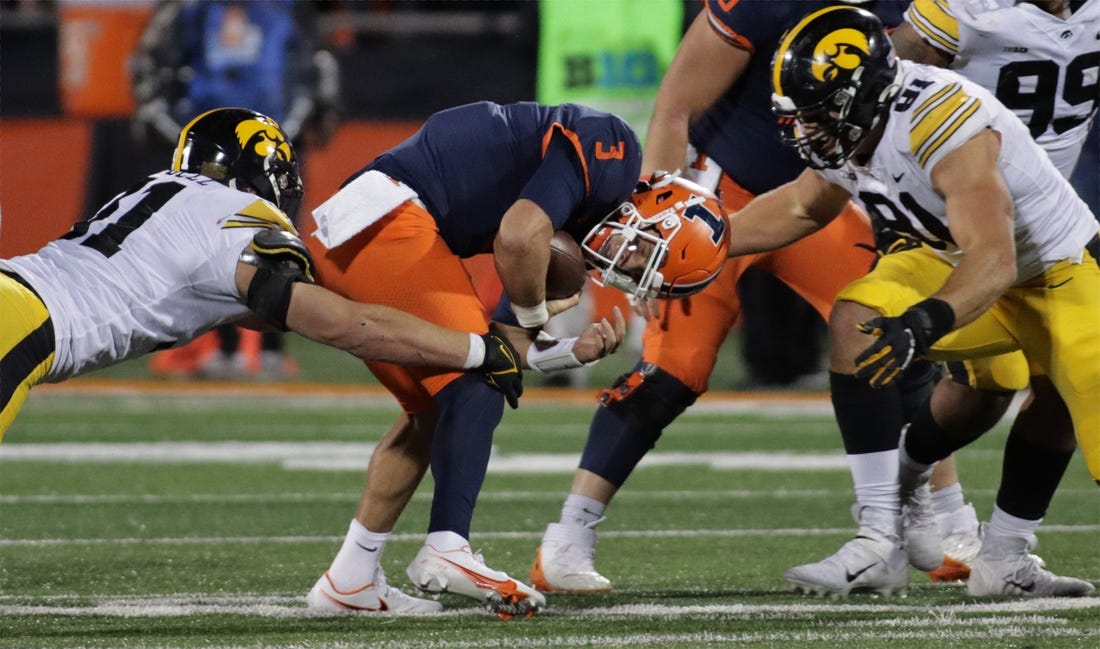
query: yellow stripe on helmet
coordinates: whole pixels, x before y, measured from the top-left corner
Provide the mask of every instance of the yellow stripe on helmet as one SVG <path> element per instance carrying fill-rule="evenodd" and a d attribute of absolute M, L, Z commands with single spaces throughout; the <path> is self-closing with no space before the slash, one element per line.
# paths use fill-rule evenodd
<path fill-rule="evenodd" d="M 182 171 L 183 157 L 187 135 L 195 124 L 209 114 L 221 109 L 217 108 L 204 112 L 193 119 L 185 126 L 181 130 L 175 151 L 173 157 L 171 168 L 172 171 Z"/>
<path fill-rule="evenodd" d="M 818 10 L 802 18 L 794 27 L 790 29 L 780 43 L 776 52 L 773 65 L 773 78 L 772 82 L 775 93 L 784 96 L 780 80 L 781 63 L 793 40 L 798 37 L 807 24 L 824 14 L 838 10 L 851 10 L 851 7 L 843 5 L 835 5 Z"/>

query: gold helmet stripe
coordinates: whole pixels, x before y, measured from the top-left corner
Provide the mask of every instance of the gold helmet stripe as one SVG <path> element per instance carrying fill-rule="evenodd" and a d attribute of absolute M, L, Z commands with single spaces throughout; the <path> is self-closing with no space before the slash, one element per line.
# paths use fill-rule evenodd
<path fill-rule="evenodd" d="M 781 63 L 793 40 L 799 36 L 806 25 L 820 16 L 836 10 L 850 10 L 850 7 L 843 5 L 836 5 L 821 9 L 806 16 L 802 19 L 792 28 L 788 32 L 786 36 L 780 43 L 775 55 L 773 67 L 773 79 L 772 83 L 775 93 L 781 96 L 785 95 L 781 85 L 780 74 L 782 67 Z"/>
<path fill-rule="evenodd" d="M 183 155 L 185 148 L 187 134 L 188 134 L 196 123 L 207 115 L 221 109 L 212 109 L 201 114 L 194 118 L 181 130 L 177 145 L 173 157 L 171 168 L 172 171 L 182 171 Z"/>

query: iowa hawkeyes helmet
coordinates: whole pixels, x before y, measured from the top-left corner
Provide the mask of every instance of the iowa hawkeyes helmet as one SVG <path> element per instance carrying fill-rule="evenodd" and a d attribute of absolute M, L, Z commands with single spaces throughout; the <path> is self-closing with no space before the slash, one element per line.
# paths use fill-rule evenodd
<path fill-rule="evenodd" d="M 728 253 L 728 216 L 721 202 L 713 192 L 673 174 L 658 172 L 650 180 L 641 182 L 629 201 L 625 202 L 594 227 L 582 241 L 582 250 L 598 285 L 615 287 L 638 299 L 657 297 L 680 298 L 699 292 L 712 281 L 723 267 Z M 629 271 L 621 265 L 631 254 L 643 248 L 648 249 L 648 255 L 642 264 L 634 263 Z M 650 245 L 640 246 L 637 242 L 645 242 Z M 618 233 L 621 239 L 612 239 Z"/>
<path fill-rule="evenodd" d="M 182 128 L 172 162 L 172 170 L 202 174 L 236 189 L 253 193 L 275 204 L 293 220 L 301 203 L 302 185 L 297 159 L 288 137 L 275 120 L 255 111 L 241 108 L 219 108 L 204 112 Z"/>
<path fill-rule="evenodd" d="M 878 18 L 868 11 L 854 7 L 835 5 L 808 14 L 787 31 L 781 39 L 772 63 L 772 108 L 778 118 L 782 139 L 797 149 L 809 166 L 818 169 L 840 167 L 849 159 L 882 117 L 898 92 L 896 59 L 891 43 Z"/>

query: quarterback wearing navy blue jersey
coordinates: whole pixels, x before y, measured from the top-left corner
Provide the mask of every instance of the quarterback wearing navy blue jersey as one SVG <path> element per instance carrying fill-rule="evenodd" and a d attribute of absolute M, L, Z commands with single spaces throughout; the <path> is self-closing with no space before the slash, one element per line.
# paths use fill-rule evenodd
<path fill-rule="evenodd" d="M 546 106 L 530 103 L 504 105 L 482 102 L 445 110 L 429 118 L 418 132 L 365 166 L 312 214 L 316 230 L 308 242 L 318 266 L 318 282 L 342 295 L 368 297 L 382 304 L 407 309 L 431 322 L 471 325 L 471 331 L 488 331 L 490 324 L 461 259 L 490 251 L 518 324 L 535 334 L 554 312 L 577 303 L 579 296 L 547 302 L 545 289 L 551 238 L 561 229 L 579 238 L 631 197 L 639 179 L 641 152 L 637 137 L 624 121 L 613 115 L 574 105 Z M 400 402 L 405 413 L 375 451 L 368 470 L 366 491 L 343 548 L 307 597 L 310 606 L 342 610 L 382 610 L 372 593 L 381 546 L 430 463 L 436 485 L 426 543 L 408 569 L 414 584 L 425 592 L 453 591 L 487 603 L 502 616 L 534 612 L 546 602 L 540 593 L 479 561 L 470 551 L 468 540 L 474 506 L 488 463 L 493 433 L 503 414 L 503 398 L 484 381 L 469 381 L 458 371 L 368 362 L 369 368 Z M 616 323 L 598 322 L 574 342 L 556 341 L 527 354 L 527 363 L 538 370 L 544 360 L 554 369 L 611 353 L 621 340 L 626 326 L 619 313 Z M 413 604 L 411 610 L 430 610 L 429 604 Z"/>

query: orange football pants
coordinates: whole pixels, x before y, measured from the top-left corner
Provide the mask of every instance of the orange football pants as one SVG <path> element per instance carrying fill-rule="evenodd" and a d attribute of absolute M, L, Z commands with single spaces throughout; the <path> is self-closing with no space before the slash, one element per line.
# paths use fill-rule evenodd
<path fill-rule="evenodd" d="M 731 258 L 714 282 L 698 294 L 682 299 L 665 301 L 661 306 L 661 318 L 650 320 L 643 336 L 643 360 L 657 365 L 681 381 L 697 394 L 705 393 L 721 345 L 738 319 L 741 309 L 736 290 L 738 281 L 747 268 L 756 267 L 767 271 L 788 285 L 818 311 L 827 322 L 835 297 L 844 286 L 867 273 L 874 259 L 873 252 L 857 247 L 857 243 L 874 244 L 868 216 L 850 201 L 844 211 L 826 227 L 810 236 L 776 251 Z M 723 203 L 730 215 L 743 207 L 755 197 L 724 174 L 719 186 Z"/>
<path fill-rule="evenodd" d="M 416 202 L 410 201 L 403 204 L 369 227 L 335 249 L 328 250 L 313 236 L 304 236 L 317 265 L 319 284 L 345 297 L 359 302 L 386 305 L 409 313 L 441 326 L 478 333 L 488 332 L 488 321 L 480 299 L 461 259 L 451 251 L 441 237 L 433 217 Z M 397 399 L 407 414 L 435 410 L 434 395 L 463 373 L 427 367 L 411 367 L 379 362 L 366 362 L 370 371 Z M 311 218 L 305 217 L 303 225 L 303 234 L 315 229 Z"/>

